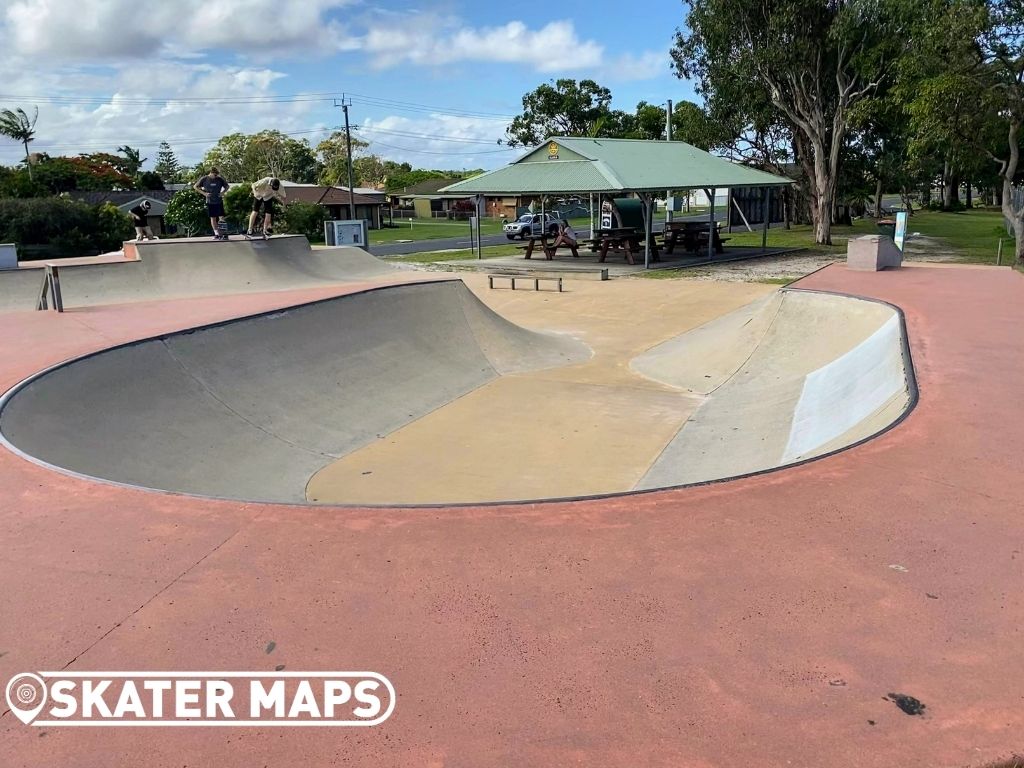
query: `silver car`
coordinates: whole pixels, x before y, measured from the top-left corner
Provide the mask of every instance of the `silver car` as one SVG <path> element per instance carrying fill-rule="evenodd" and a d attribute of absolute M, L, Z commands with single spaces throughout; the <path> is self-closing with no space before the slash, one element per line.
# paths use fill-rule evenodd
<path fill-rule="evenodd" d="M 515 221 L 507 223 L 502 228 L 508 240 L 523 239 L 532 236 L 540 236 L 543 230 L 552 236 L 558 235 L 559 227 L 559 218 L 551 214 L 532 214 L 526 213 Z"/>

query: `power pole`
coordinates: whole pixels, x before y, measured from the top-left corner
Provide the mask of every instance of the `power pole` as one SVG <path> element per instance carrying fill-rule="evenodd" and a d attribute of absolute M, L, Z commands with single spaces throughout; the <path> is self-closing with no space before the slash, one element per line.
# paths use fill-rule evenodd
<path fill-rule="evenodd" d="M 671 100 L 667 100 L 666 123 L 666 140 L 672 142 L 672 124 L 673 104 Z M 672 190 L 666 190 L 666 223 L 671 223 L 673 219 L 673 215 L 672 206 L 670 202 L 672 198 Z"/>
<path fill-rule="evenodd" d="M 354 221 L 356 219 L 355 212 L 354 195 L 353 172 L 349 113 L 348 109 L 351 104 L 351 99 L 343 96 L 340 105 L 336 99 L 333 105 L 336 107 L 341 106 L 344 112 L 345 124 L 348 184 L 350 196 L 349 209 L 350 220 Z"/>

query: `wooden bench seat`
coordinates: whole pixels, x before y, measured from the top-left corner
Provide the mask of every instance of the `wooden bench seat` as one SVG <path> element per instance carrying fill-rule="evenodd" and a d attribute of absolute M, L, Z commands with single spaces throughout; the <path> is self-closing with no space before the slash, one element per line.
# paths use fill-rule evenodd
<path fill-rule="evenodd" d="M 558 293 L 562 293 L 562 279 L 555 275 L 549 274 L 487 274 L 487 287 L 494 290 L 496 280 L 507 280 L 511 286 L 512 290 L 515 291 L 515 282 L 518 280 L 534 281 L 534 291 L 541 291 L 541 281 L 545 281 L 549 283 L 554 283 L 558 288 Z"/>

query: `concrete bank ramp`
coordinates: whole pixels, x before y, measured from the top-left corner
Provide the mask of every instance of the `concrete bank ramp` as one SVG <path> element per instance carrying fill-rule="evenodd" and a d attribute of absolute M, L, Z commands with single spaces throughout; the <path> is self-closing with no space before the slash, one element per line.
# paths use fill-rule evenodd
<path fill-rule="evenodd" d="M 237 236 L 223 243 L 206 238 L 173 239 L 125 243 L 125 261 L 82 263 L 86 259 L 60 267 L 61 288 L 65 308 L 201 296 L 276 291 L 314 287 L 327 284 L 388 278 L 411 268 L 387 263 L 356 247 L 312 248 L 304 236 L 282 235 L 263 240 L 248 241 Z M 0 312 L 34 309 L 42 278 L 41 269 L 0 270 Z"/>
<path fill-rule="evenodd" d="M 459 280 L 451 280 L 380 288 L 115 348 L 65 364 L 38 377 L 10 395 L 0 411 L 0 434 L 18 450 L 48 463 L 84 475 L 156 489 L 247 500 L 303 502 L 306 482 L 319 468 L 378 439 L 504 374 L 583 361 L 590 357 L 589 347 L 567 336 L 536 333 L 511 324 L 484 306 Z"/>
<path fill-rule="evenodd" d="M 910 405 L 912 397 L 912 372 L 904 350 L 904 329 L 898 313 L 888 305 L 848 297 L 786 289 L 664 343 L 632 361 L 631 368 L 643 376 L 706 397 L 636 486 L 639 490 L 707 481 L 762 471 L 819 456 L 871 436 L 898 419 Z"/>

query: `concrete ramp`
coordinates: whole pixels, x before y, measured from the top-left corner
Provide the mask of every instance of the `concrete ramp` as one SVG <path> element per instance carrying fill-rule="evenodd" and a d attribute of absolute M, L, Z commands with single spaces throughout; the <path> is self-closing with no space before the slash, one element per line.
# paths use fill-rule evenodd
<path fill-rule="evenodd" d="M 871 436 L 899 418 L 911 402 L 911 374 L 905 352 L 902 324 L 897 312 L 887 305 L 848 297 L 800 291 L 782 291 L 658 346 L 632 362 L 632 370 L 665 384 L 706 397 L 703 403 L 687 420 L 635 488 L 646 489 L 708 481 L 768 470 L 827 453 Z"/>
<path fill-rule="evenodd" d="M 304 236 L 285 235 L 273 237 L 266 241 L 236 238 L 221 243 L 208 238 L 174 239 L 124 243 L 125 259 L 114 262 L 78 260 L 60 267 L 61 287 L 65 308 L 201 296 L 299 289 L 334 283 L 382 279 L 401 274 L 410 267 L 387 263 L 356 247 L 312 249 Z M 0 273 L 0 311 L 33 310 L 42 278 L 39 270 L 19 269 Z"/>
<path fill-rule="evenodd" d="M 589 359 L 589 347 L 568 337 L 536 333 L 510 324 L 482 305 L 461 281 L 440 281 L 382 288 L 116 348 L 63 365 L 39 377 L 14 393 L 0 411 L 0 433 L 16 448 L 47 463 L 88 476 L 150 488 L 237 499 L 302 502 L 307 481 L 319 468 L 396 430 L 508 371 L 550 367 Z"/>

